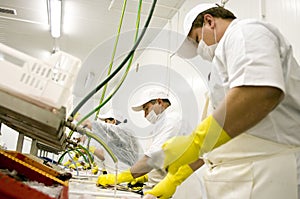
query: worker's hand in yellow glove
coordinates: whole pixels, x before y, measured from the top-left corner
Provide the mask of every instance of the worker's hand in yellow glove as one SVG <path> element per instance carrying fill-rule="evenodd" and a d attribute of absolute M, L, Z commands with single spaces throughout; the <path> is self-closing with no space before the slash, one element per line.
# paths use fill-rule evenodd
<path fill-rule="evenodd" d="M 165 142 L 162 147 L 164 152 L 164 163 L 163 167 L 169 171 L 172 174 L 176 173 L 179 167 L 183 165 L 191 163 L 195 161 L 204 153 L 208 152 L 217 147 L 225 143 L 231 139 L 227 133 L 223 129 L 213 117 L 212 115 L 201 122 L 201 123 L 194 131 L 191 135 L 185 136 L 181 136 L 175 137 Z"/>
<path fill-rule="evenodd" d="M 136 178 L 131 181 L 130 182 L 131 185 L 140 184 L 144 184 L 142 183 L 148 182 L 148 174 L 146 174 L 142 176 Z"/>
<path fill-rule="evenodd" d="M 133 180 L 134 179 L 129 169 L 125 171 L 124 171 L 117 175 L 117 177 L 113 174 L 100 175 L 98 178 L 97 183 L 98 186 L 102 185 L 103 186 L 118 184 L 125 182 L 129 182 Z"/>
<path fill-rule="evenodd" d="M 176 189 L 176 187 L 182 183 L 186 178 L 190 176 L 193 172 L 189 165 L 183 165 L 185 166 L 181 166 L 175 174 L 172 174 L 169 172 L 164 179 L 157 184 L 152 190 L 145 192 L 145 195 L 150 194 L 159 198 L 160 199 L 168 199 L 175 193 Z"/>
<path fill-rule="evenodd" d="M 145 174 L 145 175 L 138 177 L 134 179 L 127 184 L 128 188 L 130 188 L 134 190 L 140 190 L 144 187 L 144 183 L 147 182 L 148 182 L 148 174 Z"/>
<path fill-rule="evenodd" d="M 68 167 L 71 169 L 75 169 L 74 170 L 77 168 L 82 166 L 80 162 L 76 162 L 74 165 L 74 163 L 69 165 Z M 76 165 L 75 166 L 75 164 L 76 164 Z"/>
<path fill-rule="evenodd" d="M 92 169 L 92 174 L 96 175 L 98 173 L 99 169 L 97 165 L 95 166 L 93 166 Z"/>

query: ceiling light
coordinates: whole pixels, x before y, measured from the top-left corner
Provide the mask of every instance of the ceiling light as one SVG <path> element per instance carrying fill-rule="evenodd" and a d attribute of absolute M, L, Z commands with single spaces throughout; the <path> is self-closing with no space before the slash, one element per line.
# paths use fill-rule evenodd
<path fill-rule="evenodd" d="M 50 28 L 51 34 L 53 38 L 59 38 L 61 35 L 61 20 L 62 8 L 62 4 L 61 0 L 49 0 L 50 10 Z"/>

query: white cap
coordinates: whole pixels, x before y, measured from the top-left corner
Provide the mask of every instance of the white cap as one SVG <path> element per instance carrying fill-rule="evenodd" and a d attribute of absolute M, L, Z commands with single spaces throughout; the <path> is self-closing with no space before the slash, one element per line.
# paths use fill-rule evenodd
<path fill-rule="evenodd" d="M 192 25 L 197 16 L 201 13 L 209 9 L 215 7 L 219 7 L 215 4 L 211 4 L 205 3 L 207 4 L 200 4 L 195 7 L 188 12 L 185 17 L 183 25 L 184 34 L 187 38 L 185 39 L 179 48 L 176 52 L 180 57 L 187 58 L 192 58 L 196 56 L 197 54 L 197 45 L 188 39 L 188 35 L 192 27 Z"/>
<path fill-rule="evenodd" d="M 183 27 L 185 37 L 186 36 L 187 36 L 191 29 L 192 25 L 192 24 L 198 15 L 203 12 L 209 9 L 215 7 L 219 7 L 215 4 L 205 3 L 201 4 L 200 4 L 195 7 L 188 12 L 185 17 Z"/>
<path fill-rule="evenodd" d="M 154 88 L 151 88 L 144 90 L 140 93 L 138 95 L 135 101 L 137 102 L 135 104 L 131 106 L 134 111 L 139 111 L 143 110 L 143 105 L 152 100 L 157 99 L 169 99 L 169 96 L 165 89 Z"/>
<path fill-rule="evenodd" d="M 114 109 L 110 109 L 109 111 L 103 114 L 100 114 L 98 117 L 99 119 L 104 121 L 105 119 L 112 118 L 118 120 L 119 122 L 123 122 L 124 118 L 119 112 Z"/>

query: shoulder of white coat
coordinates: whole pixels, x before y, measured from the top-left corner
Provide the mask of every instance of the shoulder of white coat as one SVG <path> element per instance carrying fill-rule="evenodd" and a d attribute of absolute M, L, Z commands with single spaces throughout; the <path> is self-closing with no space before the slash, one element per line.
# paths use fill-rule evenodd
<path fill-rule="evenodd" d="M 179 111 L 177 111 L 171 107 L 170 106 L 167 110 L 166 108 L 164 115 L 165 113 L 165 119 L 168 120 L 176 121 L 180 121 L 182 120 L 182 116 Z"/>
<path fill-rule="evenodd" d="M 245 19 L 241 20 L 234 20 L 229 26 L 225 32 L 224 37 L 225 38 L 231 38 L 236 40 L 240 38 L 246 38 L 246 39 L 258 37 L 263 34 L 268 35 L 278 35 L 278 30 L 271 24 L 255 19 Z"/>

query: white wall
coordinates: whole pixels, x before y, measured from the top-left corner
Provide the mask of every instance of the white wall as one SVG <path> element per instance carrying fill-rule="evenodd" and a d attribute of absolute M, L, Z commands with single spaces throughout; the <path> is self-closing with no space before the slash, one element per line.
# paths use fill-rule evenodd
<path fill-rule="evenodd" d="M 294 55 L 299 64 L 300 62 L 300 42 L 299 38 L 300 28 L 300 1 L 298 0 L 266 0 L 266 21 L 270 22 L 276 25 L 280 30 L 287 38 L 288 40 L 292 45 L 294 50 Z"/>
<path fill-rule="evenodd" d="M 16 150 L 18 137 L 19 133 L 13 129 L 10 128 L 4 124 L 1 124 L 1 130 L 0 141 L 0 145 L 9 150 Z M 31 143 L 32 140 L 28 137 L 24 136 L 24 139 L 22 151 L 24 153 L 30 153 Z"/>

